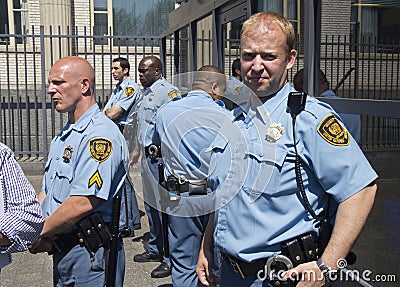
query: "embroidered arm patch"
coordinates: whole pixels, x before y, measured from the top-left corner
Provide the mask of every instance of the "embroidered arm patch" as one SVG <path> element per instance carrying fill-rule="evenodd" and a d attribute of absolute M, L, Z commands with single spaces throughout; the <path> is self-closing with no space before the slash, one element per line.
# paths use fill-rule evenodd
<path fill-rule="evenodd" d="M 172 90 L 168 93 L 168 97 L 170 100 L 178 96 L 178 92 L 174 89 Z"/>
<path fill-rule="evenodd" d="M 103 162 L 109 158 L 112 152 L 112 142 L 109 140 L 105 138 L 94 138 L 90 140 L 89 141 L 88 145 L 90 154 L 92 158 L 99 162 Z"/>
<path fill-rule="evenodd" d="M 340 146 L 345 146 L 349 145 L 350 141 L 350 137 L 348 132 L 338 119 L 332 113 L 324 118 L 318 126 L 317 130 L 319 134 L 324 140 L 333 145 Z"/>
<path fill-rule="evenodd" d="M 98 170 L 90 177 L 88 184 L 88 188 L 90 188 L 93 184 L 97 184 L 99 190 L 100 189 L 101 189 L 103 182 L 103 181 Z"/>
<path fill-rule="evenodd" d="M 133 95 L 135 90 L 134 89 L 133 87 L 127 87 L 125 90 L 125 94 L 129 97 Z"/>

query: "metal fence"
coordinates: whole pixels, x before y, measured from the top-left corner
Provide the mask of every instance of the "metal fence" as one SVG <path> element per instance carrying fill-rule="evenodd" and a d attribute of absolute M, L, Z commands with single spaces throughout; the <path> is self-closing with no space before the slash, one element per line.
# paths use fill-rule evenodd
<path fill-rule="evenodd" d="M 131 66 L 131 77 L 138 83 L 136 68 L 143 57 L 149 55 L 160 56 L 162 44 L 159 37 L 115 36 L 96 36 L 88 35 L 85 30 L 81 36 L 76 29 L 65 35 L 51 32 L 45 34 L 42 27 L 39 34 L 20 35 L 12 34 L 0 34 L 0 63 L 3 68 L 0 74 L 0 141 L 8 145 L 18 157 L 40 158 L 47 156 L 47 149 L 51 140 L 62 128 L 67 120 L 67 115 L 56 113 L 49 97 L 46 93 L 47 75 L 52 63 L 62 56 L 73 55 L 84 57 L 93 65 L 96 75 L 96 87 L 95 91 L 99 106 L 103 107 L 115 85 L 110 68 L 113 57 L 123 56 L 129 59 Z M 361 39 L 360 44 L 354 43 L 354 39 L 345 36 L 325 37 L 321 45 L 321 67 L 326 73 L 332 87 L 336 89 L 339 95 L 347 98 L 387 100 L 398 101 L 400 96 L 399 81 L 400 61 L 399 56 L 400 47 L 395 45 L 377 45 L 369 39 Z M 400 116 L 390 118 L 382 116 L 363 116 L 361 145 L 362 149 L 391 149 L 400 147 Z M 173 51 L 174 39 L 169 39 L 164 47 L 164 67 L 167 78 L 175 73 L 176 56 Z M 225 54 L 225 72 L 229 74 L 231 61 L 239 54 L 238 41 Z M 299 55 L 297 65 L 289 74 L 290 80 L 298 69 L 303 68 L 302 43 L 298 42 Z M 197 40 L 200 51 L 211 51 L 210 43 L 205 36 Z M 185 72 L 186 64 L 180 66 L 179 72 Z M 181 50 L 180 57 L 184 56 L 185 52 Z M 186 59 L 181 59 L 181 63 L 185 63 Z M 189 41 L 185 37 L 182 41 Z M 209 59 L 213 56 L 208 54 Z"/>

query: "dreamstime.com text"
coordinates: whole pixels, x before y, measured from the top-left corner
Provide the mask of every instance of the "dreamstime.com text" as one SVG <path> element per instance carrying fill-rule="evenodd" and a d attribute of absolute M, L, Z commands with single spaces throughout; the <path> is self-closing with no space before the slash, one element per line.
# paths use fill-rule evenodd
<path fill-rule="evenodd" d="M 342 259 L 336 262 L 340 272 L 328 272 L 328 275 L 331 282 L 339 281 L 342 282 L 358 281 L 373 282 L 396 282 L 397 278 L 396 274 L 376 274 L 372 271 L 367 269 L 362 271 L 356 270 L 352 270 L 346 269 L 347 265 L 346 260 Z M 285 274 L 286 276 L 286 270 L 268 270 L 266 268 L 257 272 L 257 276 L 259 280 L 263 281 L 267 279 L 272 280 L 286 281 Z M 314 270 L 306 270 L 300 274 L 296 272 L 291 272 L 290 279 L 295 281 L 299 281 L 303 278 L 308 278 L 313 281 L 321 281 L 325 280 L 325 271 L 316 273 Z"/>

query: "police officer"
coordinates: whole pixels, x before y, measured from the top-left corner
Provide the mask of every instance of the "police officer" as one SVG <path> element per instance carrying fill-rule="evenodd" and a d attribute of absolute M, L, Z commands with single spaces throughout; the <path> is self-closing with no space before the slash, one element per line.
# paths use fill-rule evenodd
<path fill-rule="evenodd" d="M 334 276 L 338 260 L 345 258 L 360 232 L 373 205 L 376 188 L 374 181 L 377 177 L 355 141 L 340 121 L 332 107 L 308 96 L 303 112 L 292 104 L 288 107 L 288 94 L 295 91 L 287 80 L 287 72 L 295 63 L 297 53 L 293 48 L 295 31 L 289 21 L 279 14 L 268 12 L 253 14 L 243 25 L 241 35 L 241 64 L 243 82 L 257 94 L 259 101 L 252 100 L 244 110 L 234 109 L 234 120 L 220 131 L 223 135 L 213 143 L 212 162 L 216 163 L 209 177 L 209 183 L 215 191 L 217 204 L 214 219 L 207 228 L 199 258 L 197 272 L 200 282 L 207 285 L 215 279 L 210 272 L 212 240 L 221 253 L 220 286 L 272 286 L 290 278 L 298 280 L 297 286 L 322 286 Z M 317 243 L 325 233 L 316 224 L 325 222 L 319 219 L 326 211 L 329 198 L 333 198 L 338 204 L 333 231 L 325 250 L 317 260 Z M 298 185 L 303 187 L 304 194 L 298 190 Z M 300 159 L 297 165 L 296 153 Z M 315 220 L 311 210 L 317 215 Z M 336 209 L 328 210 L 334 214 Z M 296 176 L 296 168 L 300 174 Z"/>
<path fill-rule="evenodd" d="M 231 72 L 232 74 L 229 78 L 227 82 L 227 85 L 223 100 L 227 109 L 231 110 L 237 106 L 237 99 L 240 95 L 240 91 L 243 85 L 241 76 L 240 67 L 240 59 L 238 58 L 232 62 L 231 68 Z"/>
<path fill-rule="evenodd" d="M 105 286 L 105 269 L 109 254 L 107 244 L 90 254 L 76 239 L 77 229 L 77 224 L 94 212 L 98 212 L 106 224 L 112 221 L 113 197 L 121 188 L 126 174 L 124 162 L 128 162 L 129 156 L 124 137 L 115 127 L 114 123 L 101 112 L 95 100 L 93 92 L 94 86 L 94 71 L 91 65 L 85 59 L 75 56 L 69 56 L 60 59 L 51 67 L 48 78 L 48 93 L 52 98 L 56 110 L 61 113 L 67 112 L 69 120 L 61 132 L 53 140 L 50 146 L 48 160 L 45 167 L 42 189 L 38 196 L 41 203 L 45 219 L 44 226 L 39 239 L 30 249 L 31 253 L 42 252 L 53 252 L 53 274 L 54 286 Z M 119 237 L 118 258 L 116 273 L 116 286 L 123 286 L 125 261 L 122 240 Z"/>
<path fill-rule="evenodd" d="M 190 77 L 183 73 L 182 80 L 193 77 L 192 89 L 185 98 L 167 103 L 159 109 L 155 118 L 156 130 L 153 140 L 154 143 L 161 146 L 165 168 L 165 177 L 170 188 L 171 184 L 175 187 L 167 190 L 173 195 L 167 204 L 170 254 L 172 269 L 172 281 L 174 286 L 198 286 L 196 271 L 197 258 L 201 243 L 202 236 L 206 227 L 212 202 L 211 197 L 207 195 L 207 177 L 210 160 L 210 153 L 208 149 L 225 119 L 230 118 L 230 114 L 221 101 L 226 87 L 226 76 L 215 66 L 204 66 L 197 72 L 189 73 Z"/>
<path fill-rule="evenodd" d="M 159 210 L 158 181 L 158 176 L 157 165 L 159 161 L 150 158 L 149 147 L 152 143 L 153 125 L 150 124 L 159 107 L 168 101 L 176 97 L 180 97 L 180 91 L 166 80 L 163 76 L 162 64 L 159 58 L 155 56 L 147 56 L 142 59 L 139 64 L 138 69 L 140 81 L 144 89 L 143 99 L 138 110 L 138 144 L 131 154 L 131 165 L 136 164 L 141 153 L 141 170 L 145 209 L 149 220 L 150 234 L 148 250 L 143 253 L 134 256 L 134 262 L 153 262 L 162 261 L 160 265 L 152 271 L 151 277 L 156 278 L 162 278 L 170 275 L 171 271 L 169 258 L 163 257 L 162 230 L 161 219 Z"/>
<path fill-rule="evenodd" d="M 353 137 L 358 144 L 360 142 L 361 134 L 361 119 L 359 115 L 342 113 L 339 113 L 339 115 L 347 129 Z M 330 89 L 330 84 L 322 70 L 320 70 L 319 75 L 320 97 L 335 98 L 339 98 L 334 91 Z M 304 69 L 300 69 L 295 75 L 293 79 L 293 84 L 295 89 L 299 91 L 303 91 L 304 73 Z"/>
<path fill-rule="evenodd" d="M 103 110 L 104 114 L 106 115 L 117 124 L 121 132 L 123 132 L 125 126 L 130 127 L 133 123 L 134 118 L 129 117 L 134 114 L 129 112 L 142 100 L 142 94 L 140 88 L 132 79 L 129 75 L 130 69 L 130 62 L 125 58 L 119 57 L 112 60 L 112 72 L 114 79 L 118 81 L 115 88 L 112 93 L 110 98 Z M 120 223 L 121 233 L 123 237 L 134 235 L 134 230 L 137 230 L 141 228 L 140 215 L 134 187 L 128 177 L 125 181 L 125 186 L 123 189 L 121 203 L 121 212 Z"/>

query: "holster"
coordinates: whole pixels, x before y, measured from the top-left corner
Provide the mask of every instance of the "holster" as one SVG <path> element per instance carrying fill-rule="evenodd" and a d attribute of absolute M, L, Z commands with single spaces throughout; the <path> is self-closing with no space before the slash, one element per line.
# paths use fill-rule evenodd
<path fill-rule="evenodd" d="M 107 225 L 104 221 L 99 212 L 94 212 L 83 219 L 77 223 L 77 235 L 80 245 L 85 247 L 89 253 L 93 256 L 97 250 L 105 245 L 111 242 L 112 236 Z"/>

